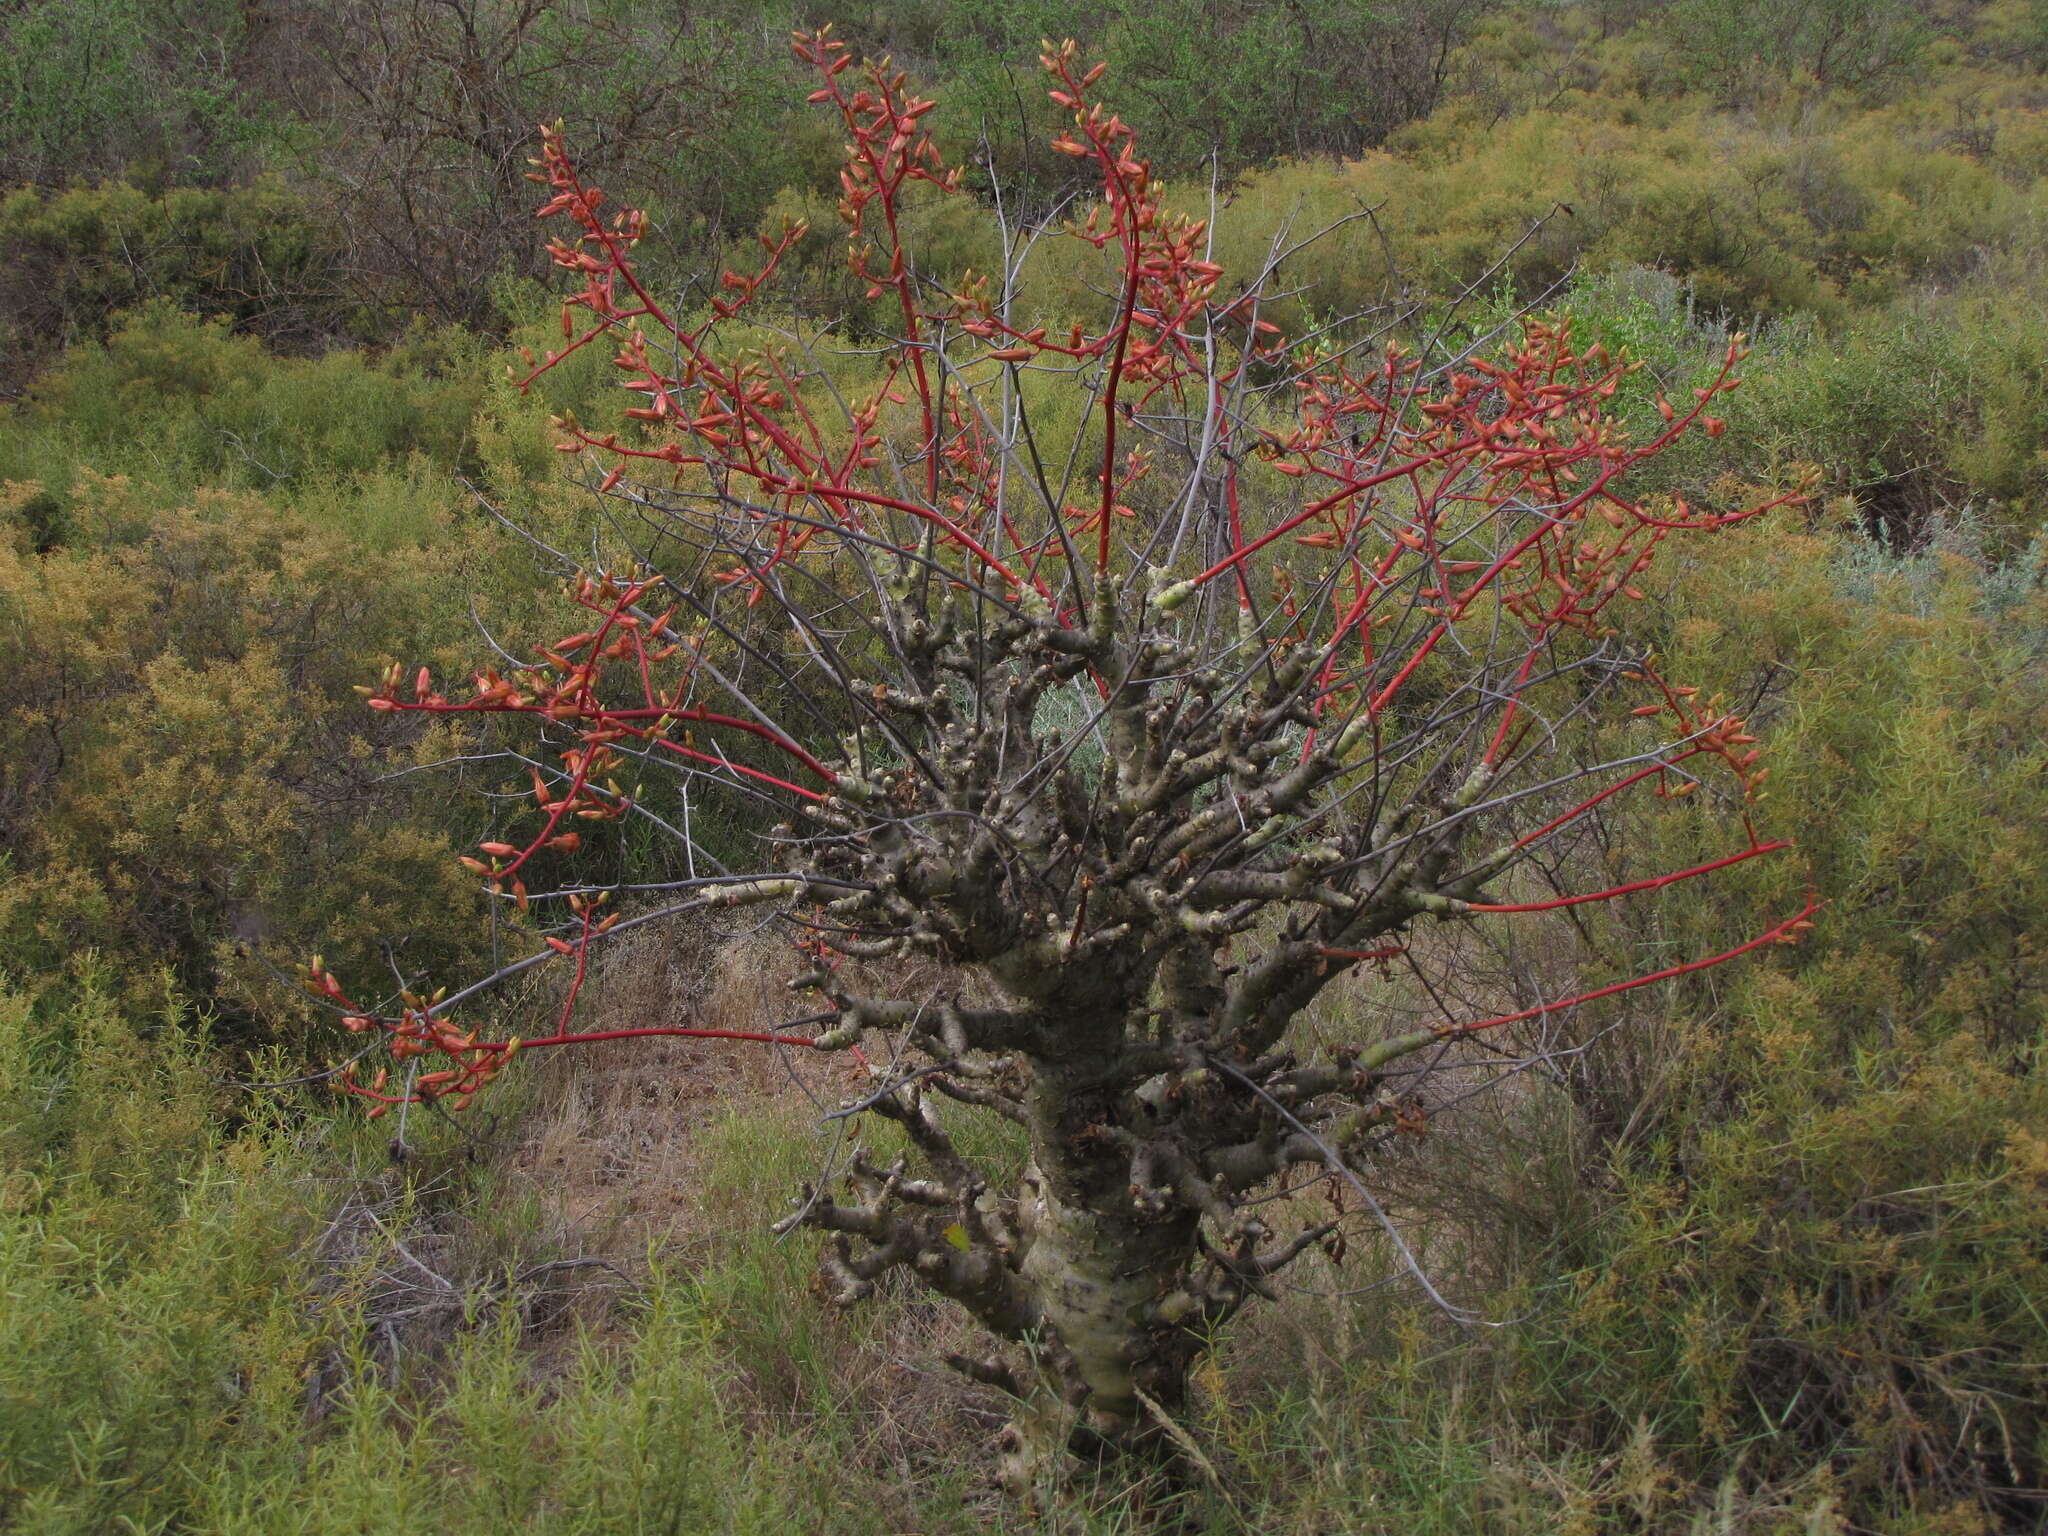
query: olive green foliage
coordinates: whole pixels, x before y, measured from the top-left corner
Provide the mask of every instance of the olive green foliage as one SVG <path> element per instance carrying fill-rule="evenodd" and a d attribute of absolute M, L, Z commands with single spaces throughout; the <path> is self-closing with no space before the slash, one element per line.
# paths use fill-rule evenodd
<path fill-rule="evenodd" d="M 1853 496 L 1871 531 L 1895 545 L 1914 543 L 1922 530 L 1969 511 L 1998 556 L 2015 555 L 2048 511 L 2048 421 L 2042 375 L 2048 327 L 2038 280 L 2007 265 L 1940 297 L 1910 299 L 1852 322 L 1761 380 L 1752 409 L 1769 425 L 1760 446 L 1783 462 L 1800 458 L 1823 467 L 1834 490 Z"/>
<path fill-rule="evenodd" d="M 149 181 L 213 176 L 235 169 L 236 151 L 255 141 L 259 126 L 246 110 L 235 64 L 248 39 L 248 8 L 220 0 L 167 4 L 142 0 L 29 0 L 0 17 L 0 151 L 11 179 L 40 182 L 129 172 Z"/>
<path fill-rule="evenodd" d="M 1831 899 L 1826 919 L 1802 947 L 1631 1012 L 1662 1049 L 1617 1043 L 1618 1063 L 1588 1062 L 1590 1155 L 1613 1192 L 1539 1220 L 1554 1245 L 1533 1296 L 1540 1317 L 1517 1343 L 1517 1388 L 1553 1433 L 1615 1450 L 1643 1423 L 1677 1478 L 1666 1495 L 1700 1494 L 1735 1473 L 1757 1486 L 1802 1484 L 1866 1525 L 1883 1509 L 1935 1512 L 1955 1500 L 2016 1520 L 2027 1504 L 2004 1493 L 2048 1483 L 2048 1334 L 2038 1233 L 2043 1218 L 2041 1045 L 2048 993 L 2048 884 L 2035 833 L 2048 809 L 2036 748 L 2048 723 L 2048 542 L 2006 568 L 1989 569 L 1968 530 L 1947 530 L 1903 562 L 1871 549 L 1856 529 L 1828 528 L 1745 540 L 1739 555 L 1688 570 L 1671 592 L 1670 661 L 1760 704 L 1771 742 L 1773 821 L 1798 838 L 1803 866 L 1740 875 L 1730 896 L 1673 898 L 1647 933 L 1603 935 L 1599 947 L 1681 943 L 1708 951 L 1739 941 L 1754 916 L 1796 902 L 1805 878 Z M 1618 843 L 1620 876 L 1690 851 L 1643 826 Z"/>
<path fill-rule="evenodd" d="M 810 19 L 832 22 L 859 45 L 892 54 L 944 89 L 959 159 L 987 163 L 1026 204 L 1044 199 L 1065 182 L 1066 167 L 1043 147 L 1058 125 L 1036 84 L 1036 56 L 1042 39 L 1081 38 L 1119 81 L 1118 106 L 1161 171 L 1233 171 L 1293 154 L 1354 154 L 1433 108 L 1450 83 L 1457 48 L 1490 7 L 1481 0 L 1397 0 L 1384 4 L 1321 0 L 1287 6 L 1120 0 L 1034 0 L 1021 4 L 927 0 L 913 4 L 817 4 L 807 8 Z"/>
<path fill-rule="evenodd" d="M 263 959 L 289 965 L 318 944 L 374 965 L 447 966 L 478 953 L 477 897 L 453 866 L 447 834 L 468 822 L 387 775 L 442 747 L 362 711 L 353 689 L 381 657 L 422 657 L 460 669 L 477 649 L 464 599 L 479 589 L 493 614 L 496 551 L 459 517 L 464 495 L 450 480 L 483 389 L 463 347 L 425 336 L 374 361 L 355 353 L 295 362 L 161 305 L 123 321 L 107 344 L 79 348 L 41 382 L 36 400 L 0 425 L 0 844 L 10 864 L 0 965 L 22 979 L 61 976 L 65 956 L 91 945 L 138 987 L 168 966 L 188 994 L 227 1012 L 245 1031 L 289 1020 Z"/>
<path fill-rule="evenodd" d="M 474 340 L 460 333 L 417 328 L 382 353 L 339 352 L 308 359 L 277 358 L 255 339 L 236 334 L 224 319 L 196 320 L 167 299 L 157 299 L 115 321 L 105 340 L 76 348 L 35 382 L 25 409 L 0 427 L 0 477 L 41 479 L 60 498 L 66 463 L 140 469 L 159 487 L 251 489 L 296 498 L 323 481 L 405 468 L 416 455 L 451 468 L 462 467 L 472 419 L 484 396 L 485 364 Z"/>
<path fill-rule="evenodd" d="M 1751 99 L 1767 94 L 1787 75 L 1827 88 L 1846 87 L 1867 90 L 1894 84 L 1911 73 L 1936 33 L 1928 10 L 1910 0 L 1677 0 L 1656 9 L 1647 29 L 1662 47 L 1665 67 L 1682 83 L 1698 83 L 1724 99 Z"/>
<path fill-rule="evenodd" d="M 374 965 L 387 945 L 408 964 L 453 963 L 476 952 L 476 903 L 438 824 L 381 776 L 412 761 L 412 745 L 359 713 L 351 686 L 379 651 L 415 650 L 438 627 L 436 582 L 414 575 L 405 554 L 380 554 L 245 495 L 202 491 L 188 505 L 152 510 L 124 478 L 80 478 L 68 509 L 71 523 L 102 535 L 37 551 L 21 529 L 0 552 L 0 667 L 7 769 L 0 783 L 12 871 L 4 886 L 5 964 L 19 976 L 61 975 L 65 956 L 92 945 L 141 986 L 155 966 L 170 965 L 184 987 L 250 1024 L 279 1022 L 261 954 L 291 965 L 307 946 L 321 943 Z M 41 495 L 32 484 L 9 487 L 0 508 L 17 515 Z"/>
<path fill-rule="evenodd" d="M 239 329 L 277 344 L 304 345 L 363 325 L 333 270 L 339 246 L 314 220 L 303 199 L 274 178 L 249 185 L 217 188 L 175 187 L 149 193 L 123 181 L 51 191 L 24 185 L 0 197 L 0 244 L 16 257 L 0 275 L 0 352 L 7 360 L 0 381 L 19 389 L 28 371 L 46 363 L 56 348 L 103 335 L 112 315 L 154 298 L 201 316 L 223 316 Z"/>
<path fill-rule="evenodd" d="M 1398 135 L 1390 148 L 1334 169 L 1301 161 L 1245 178 L 1228 199 L 1222 255 L 1235 267 L 1263 259 L 1283 226 L 1304 232 L 1373 208 L 1299 256 L 1297 266 L 1320 308 L 1346 314 L 1409 292 L 1446 292 L 1503 274 L 1525 298 L 1541 296 L 1568 273 L 1634 263 L 1686 277 L 1704 308 L 1749 316 L 1801 312 L 1832 321 L 1926 281 L 1951 282 L 1972 271 L 1985 249 L 2028 240 L 2041 204 L 2037 114 L 2016 107 L 1995 117 L 1989 155 L 1959 144 L 1928 103 L 1885 109 L 1833 98 L 1782 124 L 1723 115 L 1695 98 L 1643 99 L 1625 82 L 1581 91 L 1493 124 L 1483 103 L 1456 103 Z M 1207 202 L 1207 187 L 1188 187 L 1179 200 L 1193 209 Z"/>
<path fill-rule="evenodd" d="M 1615 404 L 1640 430 L 1706 376 L 1738 329 L 1754 346 L 1725 434 L 1660 459 L 1654 491 L 1713 505 L 1717 476 L 1774 486 L 1817 470 L 1816 502 L 1659 569 L 1659 652 L 1756 721 L 1772 771 L 1763 827 L 1800 849 L 1663 892 L 1628 920 L 1558 922 L 1521 982 L 1550 998 L 1739 943 L 1815 889 L 1830 905 L 1801 946 L 1581 1010 L 1555 1039 L 1585 1047 L 1382 1150 L 1369 1175 L 1441 1286 L 1506 1329 L 1457 1330 L 1424 1304 L 1368 1223 L 1205 1367 L 1187 1431 L 1204 1461 L 1184 1487 L 1083 1485 L 1052 1518 L 1077 1531 L 1630 1531 L 1963 1533 L 2030 1529 L 2048 1473 L 2044 863 L 2048 718 L 2048 378 L 2039 227 L 2048 148 L 2040 6 L 1590 4 L 1552 7 L 1081 7 L 837 6 L 836 20 L 930 78 L 954 137 L 1034 197 L 1062 187 L 1029 65 L 1041 32 L 1095 37 L 1190 208 L 1218 202 L 1217 259 L 1242 270 L 1283 234 L 1352 220 L 1289 258 L 1294 331 L 1392 301 L 1401 326 L 1494 327 L 1537 296 L 1643 363 Z M 15 7 L 0 24 L 0 140 L 29 189 L 0 199 L 9 387 L 29 386 L 0 419 L 0 1524 L 25 1531 L 1022 1530 L 972 1486 L 986 1463 L 973 1397 L 942 1381 L 931 1315 L 902 1295 L 845 1322 L 803 1292 L 813 1255 L 765 1237 L 782 1192 L 817 1168 L 801 1109 L 701 1111 L 692 1193 L 718 1234 L 627 1263 L 586 1309 L 558 1316 L 520 1276 L 576 1250 L 509 1181 L 504 1139 L 547 1101 L 515 1085 L 475 1144 L 421 1116 L 395 1169 L 377 1126 L 300 1091 L 231 1092 L 234 1075 L 293 1076 L 334 1044 L 276 975 L 317 949 L 350 977 L 473 975 L 494 934 L 453 854 L 490 832 L 474 769 L 394 774 L 462 753 L 472 735 L 408 732 L 359 708 L 351 688 L 399 657 L 457 679 L 488 654 L 470 609 L 515 653 L 563 621 L 531 551 L 478 513 L 474 489 L 575 560 L 614 548 L 603 514 L 548 444 L 548 410 L 605 418 L 619 395 L 594 350 L 518 396 L 494 342 L 411 318 L 440 304 L 401 270 L 338 270 L 333 171 L 358 151 L 253 126 L 342 120 L 331 82 L 293 94 L 272 23 L 100 1 Z M 767 207 L 814 217 L 770 321 L 851 338 L 886 325 L 840 277 L 830 134 L 777 101 L 776 15 L 694 22 L 643 85 L 731 78 L 619 162 L 684 240 L 675 286 Z M 500 232 L 451 309 L 544 350 L 552 309 L 511 267 L 513 187 L 471 145 L 419 216 Z M 1557 869 L 1562 889 L 1594 889 L 1702 860 L 1726 809 L 1700 794 L 1685 811 L 1602 828 Z M 997 264 L 986 186 L 910 211 L 935 273 Z M 1406 16 L 1449 29 L 1435 107 L 1365 98 Z M 1090 312 L 1100 258 L 1054 240 L 1024 306 L 1049 322 Z M 414 1333 L 386 1331 L 410 1233 L 462 1299 Z M 584 865 L 593 876 L 668 874 L 658 838 L 593 832 Z M 634 102 L 564 64 L 565 95 L 520 111 L 631 116 Z M 588 49 L 548 6 L 521 71 Z M 412 114 L 457 76 L 442 61 L 397 99 Z M 620 39 L 643 35 L 652 7 L 599 8 Z M 873 364 L 849 355 L 827 369 L 857 394 Z M 298 179 L 232 182 L 264 157 Z M 514 1028 L 552 1000 L 508 1000 Z"/>

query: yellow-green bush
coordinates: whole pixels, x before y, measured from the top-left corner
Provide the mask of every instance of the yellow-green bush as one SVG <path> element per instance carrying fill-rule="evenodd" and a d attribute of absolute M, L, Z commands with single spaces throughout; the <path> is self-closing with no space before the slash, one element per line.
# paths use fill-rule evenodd
<path fill-rule="evenodd" d="M 100 337 L 115 314 L 157 297 L 199 315 L 227 316 L 238 328 L 286 344 L 312 345 L 363 327 L 364 319 L 351 309 L 335 277 L 340 247 L 297 196 L 278 180 L 263 180 L 247 186 L 218 189 L 172 187 L 152 194 L 122 181 L 52 190 L 20 186 L 0 197 L 0 245 L 14 257 L 0 277 L 0 350 L 15 384 L 22 370 L 50 358 L 63 346 Z"/>
<path fill-rule="evenodd" d="M 1745 316 L 1802 311 L 1837 319 L 1852 305 L 1887 298 L 1912 281 L 1951 278 L 1976 261 L 1979 248 L 2022 236 L 2040 207 L 2030 175 L 2019 186 L 1969 155 L 1907 132 L 1884 112 L 1844 107 L 1781 124 L 1735 119 L 1686 102 L 1643 103 L 1568 93 L 1557 105 L 1494 121 L 1477 105 L 1449 107 L 1398 134 L 1388 149 L 1335 168 L 1308 160 L 1249 175 L 1236 187 L 1218 224 L 1218 261 L 1239 272 L 1264 261 L 1279 228 L 1314 231 L 1368 207 L 1376 212 L 1303 250 L 1291 268 L 1319 308 L 1347 313 L 1385 302 L 1403 288 L 1452 292 L 1500 267 L 1524 296 L 1538 295 L 1576 266 L 1600 269 L 1623 263 L 1660 268 L 1689 278 L 1704 306 Z M 1204 196 L 1190 188 L 1180 201 L 1195 208 Z"/>
<path fill-rule="evenodd" d="M 0 785 L 12 873 L 0 896 L 7 936 L 0 958 L 21 977 L 61 973 L 65 955 L 92 945 L 139 981 L 167 963 L 197 995 L 246 1010 L 277 992 L 246 952 L 267 947 L 287 966 L 319 946 L 380 968 L 386 944 L 408 966 L 446 965 L 476 952 L 476 896 L 453 865 L 446 817 L 381 776 L 414 760 L 407 736 L 360 707 L 352 686 L 401 652 L 454 670 L 470 654 L 452 540 L 424 562 L 414 552 L 372 553 L 341 529 L 323 528 L 246 494 L 204 493 L 178 512 L 154 513 L 126 480 L 80 474 L 71 511 L 77 527 L 108 530 L 104 541 L 38 549 L 25 529 L 0 544 Z M 0 513 L 16 514 L 38 494 L 34 486 L 7 486 Z"/>
<path fill-rule="evenodd" d="M 157 299 L 123 316 L 104 341 L 77 346 L 38 380 L 25 409 L 11 416 L 0 436 L 0 478 L 40 478 L 61 495 L 70 463 L 96 464 L 104 471 L 130 473 L 179 493 L 201 486 L 292 494 L 322 479 L 402 466 L 415 453 L 451 468 L 462 465 L 472 417 L 482 396 L 484 366 L 478 342 L 457 332 L 416 330 L 380 353 L 340 352 L 307 359 L 281 358 L 252 337 L 234 334 L 224 319 L 204 320 Z"/>
<path fill-rule="evenodd" d="M 1652 928 L 1604 935 L 1623 967 L 1652 954 L 1725 948 L 1798 899 L 1808 877 L 1830 906 L 1805 943 L 1626 1011 L 1668 1053 L 1649 1075 L 1588 1065 L 1590 1157 L 1609 1187 L 1545 1221 L 1555 1246 L 1533 1275 L 1535 1318 L 1515 1343 L 1516 1393 L 1534 1433 L 1612 1451 L 1645 1423 L 1671 1476 L 1669 1498 L 1704 1497 L 1724 1478 L 1826 1491 L 1859 1528 L 1901 1530 L 1959 1499 L 1999 1520 L 2019 1518 L 2048 1473 L 2048 1334 L 2039 1130 L 2048 1109 L 2039 1067 L 2048 1009 L 2048 878 L 2036 835 L 2048 809 L 2037 749 L 2048 720 L 2048 612 L 2038 544 L 2025 563 L 1989 569 L 1960 534 L 1906 562 L 1876 554 L 1852 531 L 1761 531 L 1702 558 L 1671 587 L 1670 666 L 1757 703 L 1773 769 L 1768 824 L 1799 840 L 1797 862 L 1746 866 L 1712 898 L 1687 893 L 1665 903 Z M 1614 868 L 1623 873 L 1696 847 L 1683 820 L 1630 828 Z M 1691 813 L 1701 829 L 1728 813 L 1710 803 Z"/>
<path fill-rule="evenodd" d="M 8 984 L 0 999 L 0 1284 L 0 1517 L 14 1530 L 85 1532 L 113 1528 L 124 1514 L 161 1506 L 164 1492 L 219 1464 L 244 1417 L 294 1405 L 304 1344 L 291 1260 L 320 1214 L 288 1178 L 257 1179 L 274 1133 L 223 1134 L 198 1020 L 160 980 L 153 1012 L 135 1014 L 110 992 L 105 965 L 86 956 L 74 969 L 72 1003 L 52 1013 Z"/>

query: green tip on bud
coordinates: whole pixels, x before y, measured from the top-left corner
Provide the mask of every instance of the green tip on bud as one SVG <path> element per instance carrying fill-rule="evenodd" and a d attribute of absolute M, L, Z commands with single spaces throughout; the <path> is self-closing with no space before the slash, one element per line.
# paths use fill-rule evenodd
<path fill-rule="evenodd" d="M 1455 805 L 1461 809 L 1469 807 L 1478 800 L 1493 780 L 1494 771 L 1491 765 L 1482 763 L 1461 786 L 1455 797 Z"/>
<path fill-rule="evenodd" d="M 1160 611 L 1170 613 L 1182 606 L 1197 590 L 1197 584 L 1191 580 L 1175 583 L 1160 590 L 1155 594 L 1154 601 L 1155 605 Z"/>
<path fill-rule="evenodd" d="M 832 798 L 852 805 L 866 805 L 877 799 L 879 793 L 875 786 L 850 771 L 839 775 L 833 786 L 835 793 Z"/>

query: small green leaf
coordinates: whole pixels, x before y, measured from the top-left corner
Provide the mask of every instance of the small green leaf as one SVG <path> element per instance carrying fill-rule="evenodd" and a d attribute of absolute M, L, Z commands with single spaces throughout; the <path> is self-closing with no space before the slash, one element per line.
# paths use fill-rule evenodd
<path fill-rule="evenodd" d="M 965 1229 L 960 1223 L 956 1222 L 946 1227 L 943 1234 L 947 1241 L 963 1252 L 969 1250 L 970 1240 Z"/>

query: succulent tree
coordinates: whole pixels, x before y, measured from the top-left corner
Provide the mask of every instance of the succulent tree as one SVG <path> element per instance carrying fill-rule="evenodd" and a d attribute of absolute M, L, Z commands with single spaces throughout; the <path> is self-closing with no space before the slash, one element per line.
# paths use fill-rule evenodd
<path fill-rule="evenodd" d="M 1470 1038 L 1795 938 L 1811 905 L 1743 945 L 1532 1008 L 1461 1012 L 1455 988 L 1427 1024 L 1303 1028 L 1340 977 L 1425 971 L 1458 931 L 1635 896 L 1776 850 L 1749 817 L 1764 771 L 1744 722 L 1665 677 L 1617 625 L 1660 546 L 1756 516 L 1631 496 L 1630 473 L 1712 417 L 1740 351 L 1708 387 L 1638 423 L 1609 414 L 1628 366 L 1547 319 L 1455 348 L 1409 313 L 1290 343 L 1267 317 L 1285 256 L 1233 281 L 1208 258 L 1205 223 L 1175 212 L 1069 43 L 1043 59 L 1070 123 L 1055 147 L 1086 165 L 1101 195 L 1056 232 L 1010 230 L 1004 271 L 950 282 L 919 268 L 902 235 L 910 202 L 954 188 L 904 80 L 821 34 L 796 40 L 850 141 L 840 206 L 855 270 L 892 316 L 863 393 L 842 394 L 811 336 L 773 325 L 770 278 L 801 230 L 765 238 L 766 263 L 681 315 L 635 264 L 645 216 L 606 210 L 551 129 L 538 162 L 569 292 L 560 350 L 533 362 L 527 383 L 586 346 L 606 346 L 636 403 L 616 430 L 560 419 L 561 447 L 643 543 L 638 557 L 572 578 L 580 631 L 450 694 L 393 670 L 368 702 L 379 710 L 524 717 L 533 729 L 531 827 L 469 860 L 493 890 L 528 911 L 542 947 L 508 971 L 554 963 L 574 978 L 555 1030 L 525 1041 L 478 1039 L 457 1006 L 503 975 L 386 1013 L 359 1007 L 316 961 L 313 982 L 394 1065 L 346 1064 L 337 1081 L 376 1106 L 433 1098 L 459 1109 L 520 1050 L 692 1030 L 664 1023 L 579 1034 L 572 1009 L 595 945 L 637 923 L 750 903 L 788 928 L 809 998 L 776 1039 L 853 1056 L 869 1075 L 853 1110 L 897 1123 L 906 1153 L 883 1164 L 860 1153 L 796 1201 L 785 1227 L 818 1230 L 828 1294 L 852 1304 L 897 1269 L 967 1309 L 990 1347 L 955 1364 L 1014 1395 L 1019 1475 L 1063 1446 L 1112 1452 L 1161 1445 L 1206 1343 L 1298 1255 L 1338 1240 L 1337 1215 L 1278 1231 L 1261 1196 L 1297 1170 L 1353 1181 L 1363 1149 L 1429 1114 L 1428 1074 Z M 538 862 L 576 847 L 582 825 L 641 815 L 681 838 L 679 818 L 661 774 L 768 808 L 756 866 L 685 880 L 670 903 L 623 916 L 594 888 L 528 889 Z M 1627 799 L 1707 793 L 1731 836 L 1725 857 L 1617 886 L 1564 890 L 1578 833 Z M 1047 238 L 1082 241 L 1103 277 L 1091 323 L 1016 312 L 1020 267 Z M 1000 1116 L 1029 1150 L 1020 1177 L 969 1153 L 963 1125 Z M 720 329 L 745 310 L 753 346 L 726 349 Z"/>

